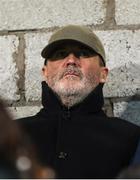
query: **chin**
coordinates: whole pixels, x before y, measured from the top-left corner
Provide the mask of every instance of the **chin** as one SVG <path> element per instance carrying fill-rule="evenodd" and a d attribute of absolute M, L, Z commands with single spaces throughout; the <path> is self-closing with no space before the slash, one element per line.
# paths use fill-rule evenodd
<path fill-rule="evenodd" d="M 60 86 L 66 88 L 66 89 L 70 88 L 74 88 L 79 86 L 80 88 L 82 84 L 81 81 L 80 81 L 76 79 L 69 79 L 71 80 L 67 80 L 60 83 Z"/>
<path fill-rule="evenodd" d="M 73 75 L 66 75 L 68 76 L 64 76 L 62 80 L 63 81 L 79 81 L 81 79 L 77 76 Z"/>
<path fill-rule="evenodd" d="M 67 91 L 72 91 L 80 88 L 77 88 L 77 85 L 72 83 L 73 84 L 68 83 L 70 84 L 61 84 L 58 86 L 58 90 L 59 89 L 66 92 Z"/>
<path fill-rule="evenodd" d="M 82 91 L 85 89 L 85 85 L 81 83 L 78 82 L 80 81 L 65 81 L 67 82 L 62 82 L 56 83 L 55 88 L 54 86 L 55 91 L 60 93 L 61 94 L 69 95 L 72 94 L 70 95 L 74 94 L 78 94 L 76 93 L 80 94 L 78 93 Z"/>

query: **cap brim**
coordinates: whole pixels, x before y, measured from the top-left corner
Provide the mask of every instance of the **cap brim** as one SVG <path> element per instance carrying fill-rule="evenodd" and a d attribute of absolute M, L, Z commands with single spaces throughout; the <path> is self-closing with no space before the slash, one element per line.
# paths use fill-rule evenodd
<path fill-rule="evenodd" d="M 64 40 L 59 40 L 51 43 L 49 44 L 42 50 L 41 55 L 42 57 L 47 59 L 53 51 L 57 48 L 59 48 L 57 47 L 65 43 L 66 45 L 66 43 L 75 42 L 80 44 L 95 51 L 94 49 L 93 49 L 89 46 L 79 41 L 71 39 L 62 39 Z"/>

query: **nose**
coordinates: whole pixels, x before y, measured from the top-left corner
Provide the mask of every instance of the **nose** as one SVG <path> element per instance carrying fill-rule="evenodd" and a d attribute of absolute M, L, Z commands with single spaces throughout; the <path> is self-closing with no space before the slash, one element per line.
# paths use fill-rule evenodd
<path fill-rule="evenodd" d="M 79 65 L 79 59 L 72 53 L 70 53 L 65 59 L 67 60 L 65 61 L 67 66 L 70 65 L 74 65 L 75 66 Z"/>

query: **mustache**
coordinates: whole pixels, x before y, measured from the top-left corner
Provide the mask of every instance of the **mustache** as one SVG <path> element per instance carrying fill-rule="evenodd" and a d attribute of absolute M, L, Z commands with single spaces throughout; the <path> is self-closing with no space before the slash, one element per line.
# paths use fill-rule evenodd
<path fill-rule="evenodd" d="M 74 66 L 71 65 L 66 68 L 64 70 L 61 74 L 60 79 L 64 77 L 65 75 L 69 74 L 73 74 L 80 77 L 81 79 L 83 76 L 83 75 L 80 69 Z"/>

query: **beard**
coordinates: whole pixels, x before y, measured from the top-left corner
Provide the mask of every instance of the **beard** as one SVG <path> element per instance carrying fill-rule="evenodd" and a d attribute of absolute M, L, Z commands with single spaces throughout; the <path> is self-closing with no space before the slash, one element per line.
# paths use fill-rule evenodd
<path fill-rule="evenodd" d="M 95 88 L 99 83 L 98 83 L 96 79 L 97 75 L 94 75 L 93 71 L 92 73 L 89 72 L 85 77 L 83 74 L 80 69 L 72 65 L 69 65 L 68 67 L 63 70 L 63 72 L 57 72 L 59 73 L 52 75 L 54 76 L 48 76 L 47 79 L 48 86 L 57 94 L 61 101 L 63 105 L 68 106 L 66 107 L 71 107 L 79 103 L 85 99 Z"/>

